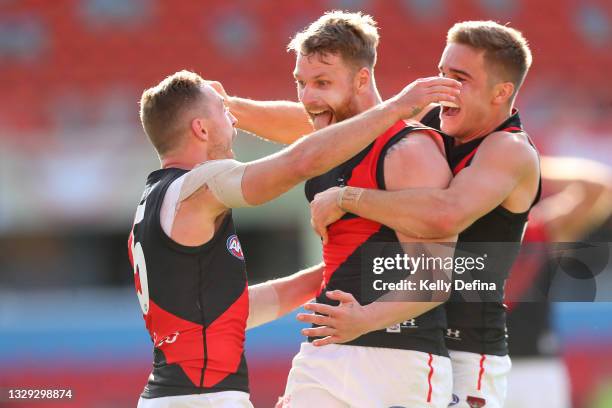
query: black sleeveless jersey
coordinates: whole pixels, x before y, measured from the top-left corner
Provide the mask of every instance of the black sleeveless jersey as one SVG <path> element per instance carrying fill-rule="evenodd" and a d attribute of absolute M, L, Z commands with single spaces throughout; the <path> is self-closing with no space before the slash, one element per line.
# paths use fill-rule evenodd
<path fill-rule="evenodd" d="M 518 213 L 511 212 L 500 205 L 476 221 L 458 236 L 457 251 L 465 251 L 475 256 L 487 254 L 489 260 L 493 260 L 494 277 L 490 275 L 491 267 L 481 273 L 489 273 L 489 276 L 480 276 L 477 270 L 471 274 L 470 279 L 496 283 L 497 291 L 493 296 L 487 296 L 485 301 L 465 301 L 462 292 L 453 291 L 450 300 L 445 305 L 448 323 L 446 342 L 448 349 L 482 354 L 503 355 L 508 354 L 506 327 L 506 307 L 503 302 L 504 296 L 503 288 L 511 267 L 518 254 L 527 222 L 529 211 Z M 447 160 L 455 175 L 470 164 L 485 136 L 456 146 L 453 138 L 443 134 Z M 518 112 L 514 111 L 511 116 L 493 131 L 504 131 L 512 133 L 524 133 Z M 423 123 L 438 129 L 440 125 L 440 107 L 429 112 L 423 119 Z M 531 207 L 538 202 L 541 194 L 541 182 Z"/>
<path fill-rule="evenodd" d="M 138 207 L 128 245 L 130 260 L 134 268 L 134 276 L 137 294 L 154 349 L 153 369 L 142 394 L 142 398 L 152 398 L 233 390 L 248 392 L 248 378 L 244 350 L 245 331 L 248 314 L 248 291 L 244 257 L 234 227 L 231 212 L 225 215 L 221 225 L 209 242 L 197 247 L 181 246 L 165 234 L 160 224 L 160 211 L 166 191 L 172 182 L 188 171 L 180 169 L 170 168 L 156 171 L 148 176 L 145 190 Z"/>
<path fill-rule="evenodd" d="M 337 289 L 350 293 L 363 305 L 375 300 L 366 300 L 362 293 L 363 281 L 367 273 L 363 268 L 367 263 L 364 259 L 373 247 L 374 252 L 380 246 L 380 255 L 391 257 L 401 249 L 394 231 L 383 225 L 351 214 L 347 214 L 328 227 L 329 241 L 323 247 L 323 256 L 325 263 L 324 280 L 317 299 L 319 303 L 337 305 L 338 303 L 327 298 L 323 292 Z M 335 186 L 350 186 L 368 188 L 385 189 L 384 178 L 384 157 L 389 148 L 413 131 L 418 130 L 431 132 L 439 139 L 439 134 L 430 128 L 407 126 L 405 122 L 399 121 L 360 153 L 346 162 L 324 174 L 306 182 L 305 191 L 308 200 L 312 201 L 316 194 Z M 387 329 L 368 333 L 346 344 L 363 346 L 415 350 L 440 355 L 449 356 L 444 343 L 445 315 L 442 307 L 438 307 L 418 317 Z"/>

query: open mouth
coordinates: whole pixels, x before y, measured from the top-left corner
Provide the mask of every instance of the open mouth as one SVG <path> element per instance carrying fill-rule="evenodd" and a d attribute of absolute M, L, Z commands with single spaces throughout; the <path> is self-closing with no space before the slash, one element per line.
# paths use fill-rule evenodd
<path fill-rule="evenodd" d="M 450 117 L 458 115 L 461 109 L 458 107 L 452 107 L 447 105 L 443 105 L 442 108 L 442 115 L 446 117 Z"/>
<path fill-rule="evenodd" d="M 309 113 L 315 129 L 321 129 L 331 124 L 334 116 L 330 110 L 326 110 L 317 112 L 309 111 Z"/>

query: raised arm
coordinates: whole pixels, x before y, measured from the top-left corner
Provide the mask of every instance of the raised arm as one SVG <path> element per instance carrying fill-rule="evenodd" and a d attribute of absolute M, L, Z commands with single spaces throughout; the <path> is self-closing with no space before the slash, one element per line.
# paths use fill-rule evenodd
<path fill-rule="evenodd" d="M 460 83 L 447 78 L 431 77 L 413 82 L 392 98 L 352 118 L 317 131 L 275 154 L 247 164 L 242 183 L 242 190 L 246 202 L 251 205 L 258 205 L 277 197 L 298 183 L 321 174 L 340 164 L 360 152 L 397 121 L 401 119 L 408 119 L 420 113 L 424 107 L 434 101 L 447 100 L 454 101 L 459 92 Z"/>
<path fill-rule="evenodd" d="M 224 99 L 231 112 L 238 120 L 237 124 L 238 128 L 257 135 L 268 140 L 284 144 L 291 144 L 303 136 L 310 133 L 314 130 L 308 116 L 301 103 L 289 101 L 257 101 L 228 95 L 220 82 L 214 81 L 208 82 Z"/>

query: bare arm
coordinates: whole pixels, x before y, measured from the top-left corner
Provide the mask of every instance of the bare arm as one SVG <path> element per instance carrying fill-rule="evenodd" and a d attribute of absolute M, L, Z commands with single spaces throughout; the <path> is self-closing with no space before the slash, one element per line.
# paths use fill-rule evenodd
<path fill-rule="evenodd" d="M 249 318 L 247 322 L 247 328 L 252 328 L 276 319 L 290 312 L 300 306 L 314 297 L 321 285 L 324 266 L 322 263 L 285 277 L 269 281 L 255 285 L 249 286 Z"/>
<path fill-rule="evenodd" d="M 539 223 L 544 224 L 551 241 L 571 241 L 579 239 L 608 218 L 612 211 L 612 172 L 610 168 L 602 164 L 590 160 L 565 157 L 542 157 L 542 174 L 543 182 L 552 190 L 553 194 L 540 202 L 531 212 L 530 219 Z"/>
<path fill-rule="evenodd" d="M 488 137 L 482 144 L 471 165 L 460 172 L 453 180 L 447 189 L 415 189 L 392 192 L 365 190 L 360 196 L 353 194 L 343 194 L 342 209 L 363 217 L 377 221 L 405 234 L 426 238 L 455 235 L 462 231 L 475 221 L 501 204 L 506 202 L 513 191 L 517 191 L 516 201 L 521 201 L 523 208 L 511 210 L 518 212 L 527 210 L 537 187 L 538 161 L 536 151 L 525 142 L 508 133 L 499 133 Z"/>
<path fill-rule="evenodd" d="M 340 164 L 361 151 L 381 134 L 400 119 L 408 119 L 420 113 L 424 107 L 433 101 L 442 100 L 455 100 L 455 96 L 459 93 L 460 84 L 447 78 L 433 77 L 413 82 L 392 98 L 352 118 L 327 127 L 318 131 L 275 154 L 247 164 L 242 183 L 242 191 L 247 202 L 252 205 L 258 205 L 277 197 L 300 182 L 321 174 Z"/>
<path fill-rule="evenodd" d="M 268 140 L 284 144 L 290 144 L 305 135 L 310 133 L 314 130 L 308 116 L 301 103 L 289 101 L 257 101 L 228 95 L 220 82 L 214 81 L 207 81 L 224 99 L 231 112 L 238 120 L 237 127 L 248 132 L 253 133 Z"/>
<path fill-rule="evenodd" d="M 291 144 L 303 136 L 310 133 L 314 130 L 308 116 L 301 103 L 288 101 L 257 101 L 235 97 L 229 97 L 227 104 L 232 113 L 238 120 L 237 127 L 266 139 L 272 141 L 284 144 Z"/>

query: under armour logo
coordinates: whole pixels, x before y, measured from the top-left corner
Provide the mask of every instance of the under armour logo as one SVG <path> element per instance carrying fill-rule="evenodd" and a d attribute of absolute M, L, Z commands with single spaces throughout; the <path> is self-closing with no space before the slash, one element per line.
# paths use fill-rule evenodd
<path fill-rule="evenodd" d="M 412 318 L 414 319 L 410 319 L 403 322 L 403 325 L 410 327 L 417 327 L 416 323 L 416 319 Z"/>
<path fill-rule="evenodd" d="M 399 333 L 401 332 L 401 328 L 400 324 L 396 324 L 392 326 L 386 328 L 386 332 L 391 333 Z"/>
<path fill-rule="evenodd" d="M 449 328 L 450 329 L 447 329 L 446 337 L 454 339 L 460 339 L 460 330 L 453 330 Z"/>

